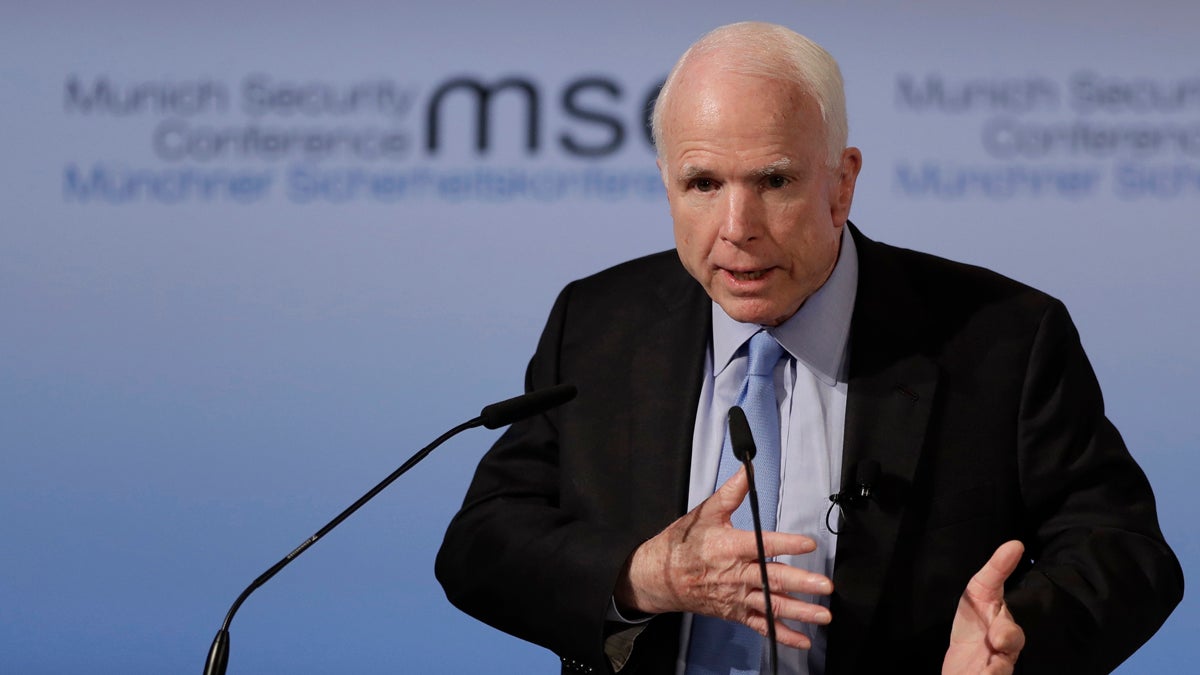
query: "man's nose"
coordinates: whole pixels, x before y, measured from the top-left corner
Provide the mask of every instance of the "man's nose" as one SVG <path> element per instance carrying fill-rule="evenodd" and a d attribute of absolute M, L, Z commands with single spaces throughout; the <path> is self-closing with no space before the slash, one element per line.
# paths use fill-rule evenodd
<path fill-rule="evenodd" d="M 721 230 L 721 238 L 737 246 L 753 240 L 760 236 L 762 224 L 762 210 L 760 200 L 753 190 L 742 188 L 734 188 L 727 191 L 727 199 L 726 210 Z"/>

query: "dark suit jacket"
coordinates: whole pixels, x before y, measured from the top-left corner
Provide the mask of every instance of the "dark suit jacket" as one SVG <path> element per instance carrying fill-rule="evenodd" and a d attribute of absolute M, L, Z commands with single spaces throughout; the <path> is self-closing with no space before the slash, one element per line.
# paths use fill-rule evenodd
<path fill-rule="evenodd" d="M 1057 300 L 991 272 L 876 243 L 855 232 L 861 273 L 852 324 L 842 482 L 864 458 L 875 458 L 883 469 L 875 501 L 846 513 L 835 563 L 827 673 L 845 673 L 939 672 L 958 598 L 970 577 L 1004 540 L 1021 539 L 1030 559 L 1011 578 L 1006 600 L 1028 638 L 1019 663 L 1025 672 L 1081 673 L 1109 671 L 1154 633 L 1182 595 L 1182 572 L 1160 533 L 1150 487 L 1103 412 L 1100 390 L 1065 309 Z M 578 385 L 578 399 L 545 415 L 513 425 L 484 458 L 438 556 L 437 574 L 453 604 L 495 627 L 553 650 L 563 658 L 564 671 L 607 672 L 611 666 L 601 648 L 613 628 L 604 620 L 617 577 L 632 550 L 685 512 L 693 428 L 710 328 L 710 300 L 670 251 L 636 260 L 568 285 L 555 304 L 527 373 L 528 390 L 566 381 Z M 679 615 L 662 615 L 649 622 L 622 673 L 671 673 L 678 645 Z"/>

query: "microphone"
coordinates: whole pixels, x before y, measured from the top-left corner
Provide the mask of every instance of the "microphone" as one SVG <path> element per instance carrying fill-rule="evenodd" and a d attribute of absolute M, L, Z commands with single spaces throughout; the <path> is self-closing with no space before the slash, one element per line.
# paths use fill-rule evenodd
<path fill-rule="evenodd" d="M 479 418 L 485 428 L 493 430 L 556 407 L 575 398 L 577 391 L 575 386 L 568 384 L 561 384 L 528 393 L 486 406 L 482 409 Z"/>
<path fill-rule="evenodd" d="M 748 464 L 756 457 L 756 446 L 744 410 L 738 406 L 733 406 L 728 413 L 729 429 L 732 451 L 736 459 L 747 465 L 748 472 L 752 474 L 752 464 Z"/>
<path fill-rule="evenodd" d="M 204 675 L 225 675 L 229 653 L 229 627 L 235 614 L 247 597 L 371 499 L 447 440 L 464 430 L 480 426 L 495 429 L 549 410 L 574 399 L 578 391 L 574 385 L 561 384 L 556 386 L 538 390 L 483 407 L 478 417 L 461 424 L 446 432 L 411 457 L 396 470 L 255 580 L 239 595 L 231 607 L 210 648 L 204 670 Z"/>
<path fill-rule="evenodd" d="M 831 525 L 830 517 L 835 506 L 839 507 L 844 517 L 845 513 L 844 507 L 857 505 L 858 503 L 874 499 L 875 484 L 878 483 L 881 471 L 879 462 L 874 459 L 864 459 L 857 463 L 855 469 L 855 480 L 853 484 L 845 487 L 840 491 L 830 496 L 831 505 L 826 516 L 826 524 L 832 534 L 839 534 L 838 530 Z"/>
<path fill-rule="evenodd" d="M 765 600 L 765 614 L 768 630 L 768 639 L 770 650 L 770 672 L 777 675 L 778 669 L 777 638 L 767 568 L 759 506 L 752 461 L 756 454 L 756 446 L 744 410 L 739 406 L 733 406 L 728 412 L 728 422 L 731 448 L 734 455 L 745 467 L 748 480 L 750 505 L 758 555 L 758 561 Z"/>

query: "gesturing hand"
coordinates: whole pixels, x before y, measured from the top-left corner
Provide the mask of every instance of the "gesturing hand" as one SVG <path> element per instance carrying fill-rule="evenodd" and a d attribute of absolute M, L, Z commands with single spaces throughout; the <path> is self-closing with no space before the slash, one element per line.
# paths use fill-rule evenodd
<path fill-rule="evenodd" d="M 942 668 L 943 675 L 962 675 L 984 673 L 991 675 L 1004 675 L 1012 673 L 1016 661 L 1025 641 L 1024 634 L 1009 612 L 1003 598 L 1005 580 L 1015 569 L 1021 559 L 1024 549 L 1020 541 L 1009 541 L 999 547 L 982 569 L 973 576 L 961 597 L 952 627 L 950 643 Z"/>
<path fill-rule="evenodd" d="M 766 636 L 765 598 L 757 565 L 757 549 L 753 532 L 736 529 L 729 523 L 732 514 L 747 495 L 748 483 L 743 467 L 704 502 L 633 551 L 614 596 L 619 606 L 648 613 L 692 612 L 740 622 Z M 828 624 L 831 616 L 826 608 L 792 598 L 788 593 L 829 595 L 833 585 L 827 577 L 779 563 L 767 564 L 778 643 L 803 649 L 811 646 L 807 636 L 784 625 L 782 618 L 817 624 Z M 767 557 L 809 553 L 817 549 L 814 540 L 802 535 L 764 531 L 764 547 Z"/>

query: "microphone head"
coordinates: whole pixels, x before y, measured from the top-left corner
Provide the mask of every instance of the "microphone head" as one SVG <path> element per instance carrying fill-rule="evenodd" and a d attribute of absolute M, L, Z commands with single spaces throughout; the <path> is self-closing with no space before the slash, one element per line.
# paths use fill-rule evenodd
<path fill-rule="evenodd" d="M 750 462 L 756 456 L 756 446 L 744 410 L 738 406 L 734 406 L 729 410 L 728 417 L 730 440 L 733 454 L 741 463 Z"/>
<path fill-rule="evenodd" d="M 577 388 L 570 384 L 562 384 L 541 389 L 486 406 L 481 411 L 479 418 L 487 429 L 496 429 L 561 405 L 575 398 L 577 394 Z"/>

